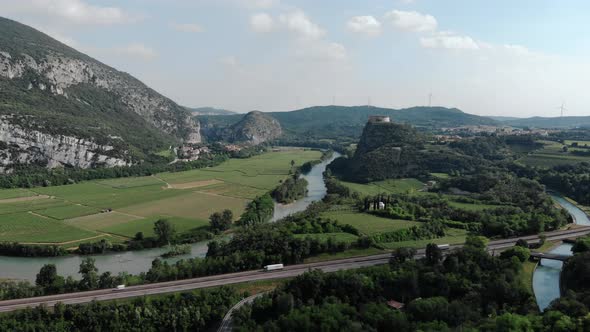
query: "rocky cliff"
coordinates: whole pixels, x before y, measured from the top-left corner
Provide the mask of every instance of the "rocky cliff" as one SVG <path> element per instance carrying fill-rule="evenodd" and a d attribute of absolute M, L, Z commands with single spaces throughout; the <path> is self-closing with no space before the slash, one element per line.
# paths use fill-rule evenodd
<path fill-rule="evenodd" d="M 231 126 L 225 130 L 224 139 L 226 141 L 235 143 L 238 142 L 243 142 L 256 145 L 271 140 L 278 138 L 282 133 L 281 125 L 277 120 L 259 111 L 254 111 L 247 114 L 237 123 Z"/>
<path fill-rule="evenodd" d="M 364 129 L 353 157 L 349 159 L 340 159 L 331 166 L 332 170 L 348 180 L 364 182 L 394 178 L 405 177 L 414 174 L 420 167 L 423 152 L 421 151 L 424 139 L 412 126 L 390 122 L 368 122 Z"/>
<path fill-rule="evenodd" d="M 10 123 L 10 117 L 0 115 L 0 172 L 10 172 L 11 166 L 26 164 L 33 164 L 50 168 L 62 166 L 85 168 L 100 166 L 110 167 L 117 166 L 129 166 L 132 162 L 120 157 L 116 157 L 115 148 L 109 145 L 100 145 L 88 140 L 70 136 L 46 134 L 35 130 L 26 130 L 19 126 Z"/>
<path fill-rule="evenodd" d="M 26 134 L 18 133 L 19 146 L 27 150 L 27 143 L 39 150 L 42 155 L 53 155 L 56 159 L 47 159 L 49 167 L 56 163 L 88 167 L 96 163 L 88 160 L 100 160 L 101 157 L 92 156 L 87 160 L 83 155 L 99 146 L 124 145 L 138 157 L 174 142 L 197 143 L 201 141 L 199 123 L 191 117 L 189 112 L 169 99 L 159 94 L 128 74 L 118 71 L 67 46 L 32 28 L 4 18 L 0 18 L 0 97 L 0 114 L 4 115 L 0 135 L 7 144 L 12 143 L 11 136 L 23 130 Z M 44 134 L 49 141 L 58 142 L 69 136 L 59 149 L 64 153 L 58 153 L 51 147 L 36 146 L 37 140 L 32 137 Z M 121 163 L 107 158 L 101 162 L 108 165 Z M 81 156 L 79 160 L 68 160 L 75 155 Z M 27 121 L 22 121 L 22 115 L 27 115 Z M 117 160 L 125 159 L 122 154 Z M 74 144 L 72 140 L 83 142 Z M 83 153 L 84 146 L 89 148 Z M 22 158 L 25 162 L 31 158 Z"/>

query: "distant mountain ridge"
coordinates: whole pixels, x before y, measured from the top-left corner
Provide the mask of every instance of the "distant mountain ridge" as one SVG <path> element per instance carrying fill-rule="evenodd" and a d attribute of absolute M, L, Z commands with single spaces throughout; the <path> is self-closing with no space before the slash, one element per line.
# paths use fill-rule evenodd
<path fill-rule="evenodd" d="M 570 116 L 568 117 L 535 117 L 515 119 L 511 119 L 501 122 L 504 124 L 517 127 L 531 127 L 549 129 L 563 129 L 567 128 L 590 127 L 590 116 Z"/>
<path fill-rule="evenodd" d="M 161 95 L 130 75 L 112 68 L 30 27 L 8 19 L 0 17 L 0 144 L 0 167 L 6 169 L 18 164 L 33 164 L 50 167 L 63 166 L 82 167 L 126 165 L 137 162 L 151 152 L 182 142 L 196 143 L 201 141 L 199 124 L 187 110 Z"/>
<path fill-rule="evenodd" d="M 235 112 L 223 109 L 220 109 L 212 107 L 203 107 L 193 108 L 185 107 L 186 109 L 194 115 L 228 115 L 237 114 L 237 112 Z"/>
<path fill-rule="evenodd" d="M 411 124 L 418 127 L 439 128 L 469 125 L 497 125 L 501 123 L 489 118 L 465 113 L 455 108 L 433 107 L 414 107 L 400 110 L 368 106 L 318 106 L 287 112 L 273 112 L 265 113 L 279 121 L 286 135 L 304 135 L 310 138 L 334 137 L 339 135 L 360 136 L 369 116 L 374 115 L 390 116 L 392 122 Z M 209 126 L 217 126 L 224 127 L 232 125 L 241 119 L 244 115 L 237 114 L 225 116 L 202 116 L 198 118 Z"/>

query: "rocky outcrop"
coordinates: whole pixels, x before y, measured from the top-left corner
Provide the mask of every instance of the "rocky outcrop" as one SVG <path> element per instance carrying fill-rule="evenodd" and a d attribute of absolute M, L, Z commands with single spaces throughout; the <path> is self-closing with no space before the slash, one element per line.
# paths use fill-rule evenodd
<path fill-rule="evenodd" d="M 278 138 L 282 133 L 282 129 L 280 123 L 275 119 L 259 111 L 254 111 L 247 114 L 238 122 L 225 129 L 223 135 L 223 140 L 234 143 L 241 142 L 255 145 Z"/>
<path fill-rule="evenodd" d="M 28 72 L 34 72 L 38 78 L 33 79 L 29 84 L 29 88 L 47 89 L 56 95 L 62 95 L 67 98 L 67 89 L 72 86 L 80 84 L 89 84 L 117 94 L 130 110 L 145 118 L 151 124 L 169 134 L 180 138 L 189 143 L 197 143 L 201 141 L 199 123 L 190 117 L 190 113 L 170 100 L 157 93 L 129 75 L 118 71 L 96 61 L 73 58 L 49 51 L 45 56 L 35 59 L 29 55 L 24 53 L 13 55 L 7 52 L 0 51 L 0 77 L 11 79 L 21 78 Z"/>
<path fill-rule="evenodd" d="M 33 130 L 26 130 L 19 126 L 12 124 L 6 116 L 1 116 L 0 121 L 0 171 L 9 173 L 11 166 L 18 164 L 34 164 L 51 168 L 62 166 L 85 168 L 100 166 L 112 167 L 117 166 L 130 166 L 130 161 L 115 156 L 114 146 L 100 145 L 89 140 L 63 135 L 52 135 Z"/>
<path fill-rule="evenodd" d="M 424 154 L 422 150 L 424 139 L 417 130 L 409 126 L 388 121 L 383 117 L 372 117 L 365 127 L 354 155 L 349 159 L 340 160 L 330 167 L 333 172 L 348 180 L 366 182 L 395 178 L 407 177 L 415 174 L 422 166 L 422 161 Z"/>

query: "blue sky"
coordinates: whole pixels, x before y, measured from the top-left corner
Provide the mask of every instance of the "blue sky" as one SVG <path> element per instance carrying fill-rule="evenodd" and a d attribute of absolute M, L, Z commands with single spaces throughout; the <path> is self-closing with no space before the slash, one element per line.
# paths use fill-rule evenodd
<path fill-rule="evenodd" d="M 586 91 L 590 85 L 590 26 L 587 22 L 590 5 L 589 1 L 511 0 L 480 1 L 476 0 L 151 0 L 106 1 L 90 0 L 0 0 L 0 14 L 32 26 L 120 70 L 128 72 L 182 105 L 193 106 L 213 106 L 243 112 L 256 109 L 264 111 L 284 111 L 314 105 L 363 105 L 370 99 L 372 105 L 397 108 L 428 104 L 428 94 L 433 94 L 433 104 L 458 108 L 473 114 L 515 116 L 559 116 L 558 106 L 565 102 L 568 115 L 589 115 L 590 95 Z"/>

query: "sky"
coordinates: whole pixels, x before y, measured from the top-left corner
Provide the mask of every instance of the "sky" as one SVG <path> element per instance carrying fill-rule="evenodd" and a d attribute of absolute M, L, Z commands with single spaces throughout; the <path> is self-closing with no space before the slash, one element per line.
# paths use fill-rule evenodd
<path fill-rule="evenodd" d="M 320 0 L 38 0 L 0 0 L 0 15 L 32 26 L 69 45 L 111 66 L 135 76 L 151 87 L 182 105 L 193 107 L 211 106 L 240 112 L 255 111 L 287 111 L 315 105 L 368 105 L 396 108 L 428 105 L 454 107 L 473 114 L 523 117 L 534 116 L 560 116 L 560 105 L 565 105 L 565 115 L 590 115 L 590 46 L 589 1 L 585 0 Z"/>

